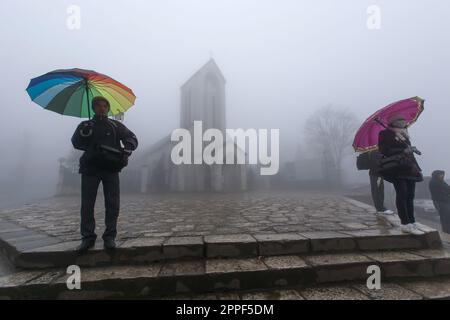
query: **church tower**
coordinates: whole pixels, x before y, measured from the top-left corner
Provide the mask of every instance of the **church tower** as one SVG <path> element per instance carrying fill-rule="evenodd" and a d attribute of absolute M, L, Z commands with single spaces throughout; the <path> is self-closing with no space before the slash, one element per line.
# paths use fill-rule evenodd
<path fill-rule="evenodd" d="M 181 93 L 180 128 L 192 129 L 194 121 L 203 121 L 203 130 L 214 128 L 224 131 L 226 127 L 225 100 L 225 85 L 226 81 L 222 73 L 213 59 L 211 59 L 181 86 Z"/>

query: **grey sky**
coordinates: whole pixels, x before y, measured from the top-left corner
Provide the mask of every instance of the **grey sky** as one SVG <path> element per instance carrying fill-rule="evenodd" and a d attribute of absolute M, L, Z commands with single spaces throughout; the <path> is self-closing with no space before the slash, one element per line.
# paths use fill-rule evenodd
<path fill-rule="evenodd" d="M 198 68 L 213 56 L 227 79 L 227 127 L 281 128 L 280 135 L 284 145 L 294 145 L 301 140 L 304 121 L 317 108 L 330 103 L 351 109 L 362 121 L 377 109 L 393 101 L 418 95 L 426 99 L 426 111 L 411 131 L 415 143 L 425 154 L 419 159 L 426 174 L 436 168 L 450 169 L 450 151 L 446 146 L 450 134 L 448 97 L 450 66 L 449 20 L 450 4 L 447 0 L 346 1 L 252 0 L 105 1 L 1 0 L 0 5 L 0 38 L 2 42 L 0 57 L 2 74 L 0 99 L 3 117 L 0 129 L 0 143 L 4 148 L 0 178 L 8 176 L 17 165 L 24 135 L 29 135 L 32 147 L 29 153 L 30 172 L 29 186 L 46 186 L 41 190 L 49 190 L 56 181 L 58 157 L 64 156 L 71 148 L 70 137 L 80 119 L 67 117 L 43 110 L 29 99 L 25 91 L 29 79 L 55 69 L 74 67 L 93 69 L 111 76 L 132 88 L 137 96 L 136 104 L 126 115 L 126 124 L 135 131 L 144 147 L 178 127 L 179 87 Z M 377 4 L 382 10 L 381 30 L 369 30 L 366 26 L 367 6 Z M 73 3 L 81 8 L 81 30 L 70 30 L 66 27 L 67 7 Z"/>

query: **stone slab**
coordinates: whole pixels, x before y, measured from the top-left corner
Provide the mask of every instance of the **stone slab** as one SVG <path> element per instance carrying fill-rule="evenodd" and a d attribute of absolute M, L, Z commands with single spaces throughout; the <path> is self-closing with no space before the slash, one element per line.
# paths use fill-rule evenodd
<path fill-rule="evenodd" d="M 342 286 L 336 286 L 334 287 L 326 287 L 310 288 L 299 291 L 301 295 L 307 300 L 368 300 L 369 298 L 365 295 L 359 291 L 354 288 L 350 287 Z"/>
<path fill-rule="evenodd" d="M 164 258 L 169 259 L 183 258 L 204 257 L 204 243 L 202 237 L 196 236 L 192 237 L 171 237 L 166 240 L 163 244 L 163 254 Z"/>
<path fill-rule="evenodd" d="M 372 299 L 377 300 L 421 300 L 422 296 L 412 291 L 405 288 L 398 284 L 392 283 L 383 283 L 382 281 L 380 289 L 370 289 L 365 285 L 355 285 L 354 288 L 361 292 Z"/>
<path fill-rule="evenodd" d="M 289 233 L 285 234 L 257 234 L 253 237 L 258 241 L 258 251 L 259 255 L 264 256 L 287 254 L 296 254 L 307 253 L 310 249 L 310 244 L 309 239 L 298 234 L 294 233 Z"/>
<path fill-rule="evenodd" d="M 403 283 L 402 282 L 402 286 L 422 296 L 426 299 L 450 299 L 450 279 L 446 278 L 447 279 L 430 279 L 419 281 L 414 281 Z"/>
<path fill-rule="evenodd" d="M 256 239 L 249 234 L 232 234 L 228 235 L 204 236 L 206 250 L 206 257 L 210 258 L 229 257 L 245 257 L 256 256 L 258 253 L 258 247 Z"/>
<path fill-rule="evenodd" d="M 313 252 L 336 251 L 348 251 L 356 249 L 356 243 L 351 236 L 339 232 L 327 231 L 319 231 L 315 232 L 303 232 L 299 234 L 304 237 L 310 239 L 311 249 Z"/>

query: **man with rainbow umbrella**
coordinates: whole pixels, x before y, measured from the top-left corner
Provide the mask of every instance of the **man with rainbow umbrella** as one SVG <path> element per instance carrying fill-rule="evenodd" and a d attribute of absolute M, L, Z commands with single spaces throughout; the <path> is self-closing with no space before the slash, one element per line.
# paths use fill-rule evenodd
<path fill-rule="evenodd" d="M 134 103 L 135 97 L 131 89 L 109 77 L 91 70 L 75 69 L 53 71 L 31 80 L 27 90 L 32 100 L 44 108 L 58 113 L 88 119 L 79 124 L 72 137 L 72 143 L 75 148 L 84 151 L 80 159 L 79 173 L 81 174 L 81 221 L 80 226 L 82 239 L 81 243 L 77 248 L 77 252 L 84 252 L 93 247 L 96 241 L 94 211 L 98 187 L 102 181 L 105 200 L 105 222 L 106 228 L 103 234 L 104 248 L 110 250 L 116 248 L 115 239 L 117 232 L 117 222 L 120 204 L 120 191 L 119 172 L 128 164 L 128 158 L 138 145 L 137 137 L 122 123 L 107 117 L 122 113 L 129 109 Z"/>

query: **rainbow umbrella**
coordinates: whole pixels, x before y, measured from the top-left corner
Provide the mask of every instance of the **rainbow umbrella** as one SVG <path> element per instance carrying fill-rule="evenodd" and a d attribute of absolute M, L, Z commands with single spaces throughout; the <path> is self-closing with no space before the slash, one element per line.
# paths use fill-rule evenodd
<path fill-rule="evenodd" d="M 370 116 L 362 125 L 357 132 L 354 139 L 353 147 L 356 152 L 365 152 L 377 149 L 378 145 L 378 136 L 380 131 L 384 130 L 387 126 L 390 118 L 395 115 L 401 115 L 406 121 L 408 127 L 413 124 L 424 110 L 424 100 L 419 97 L 415 97 L 406 99 L 395 102 L 379 110 Z"/>
<path fill-rule="evenodd" d="M 35 78 L 31 80 L 26 90 L 32 100 L 39 105 L 44 108 L 61 114 L 83 118 L 91 118 L 92 111 L 90 105 L 92 98 L 97 96 L 101 96 L 107 99 L 110 103 L 110 109 L 109 116 L 125 112 L 134 104 L 136 98 L 131 89 L 108 76 L 93 71 L 74 68 L 72 69 L 56 70 Z"/>

